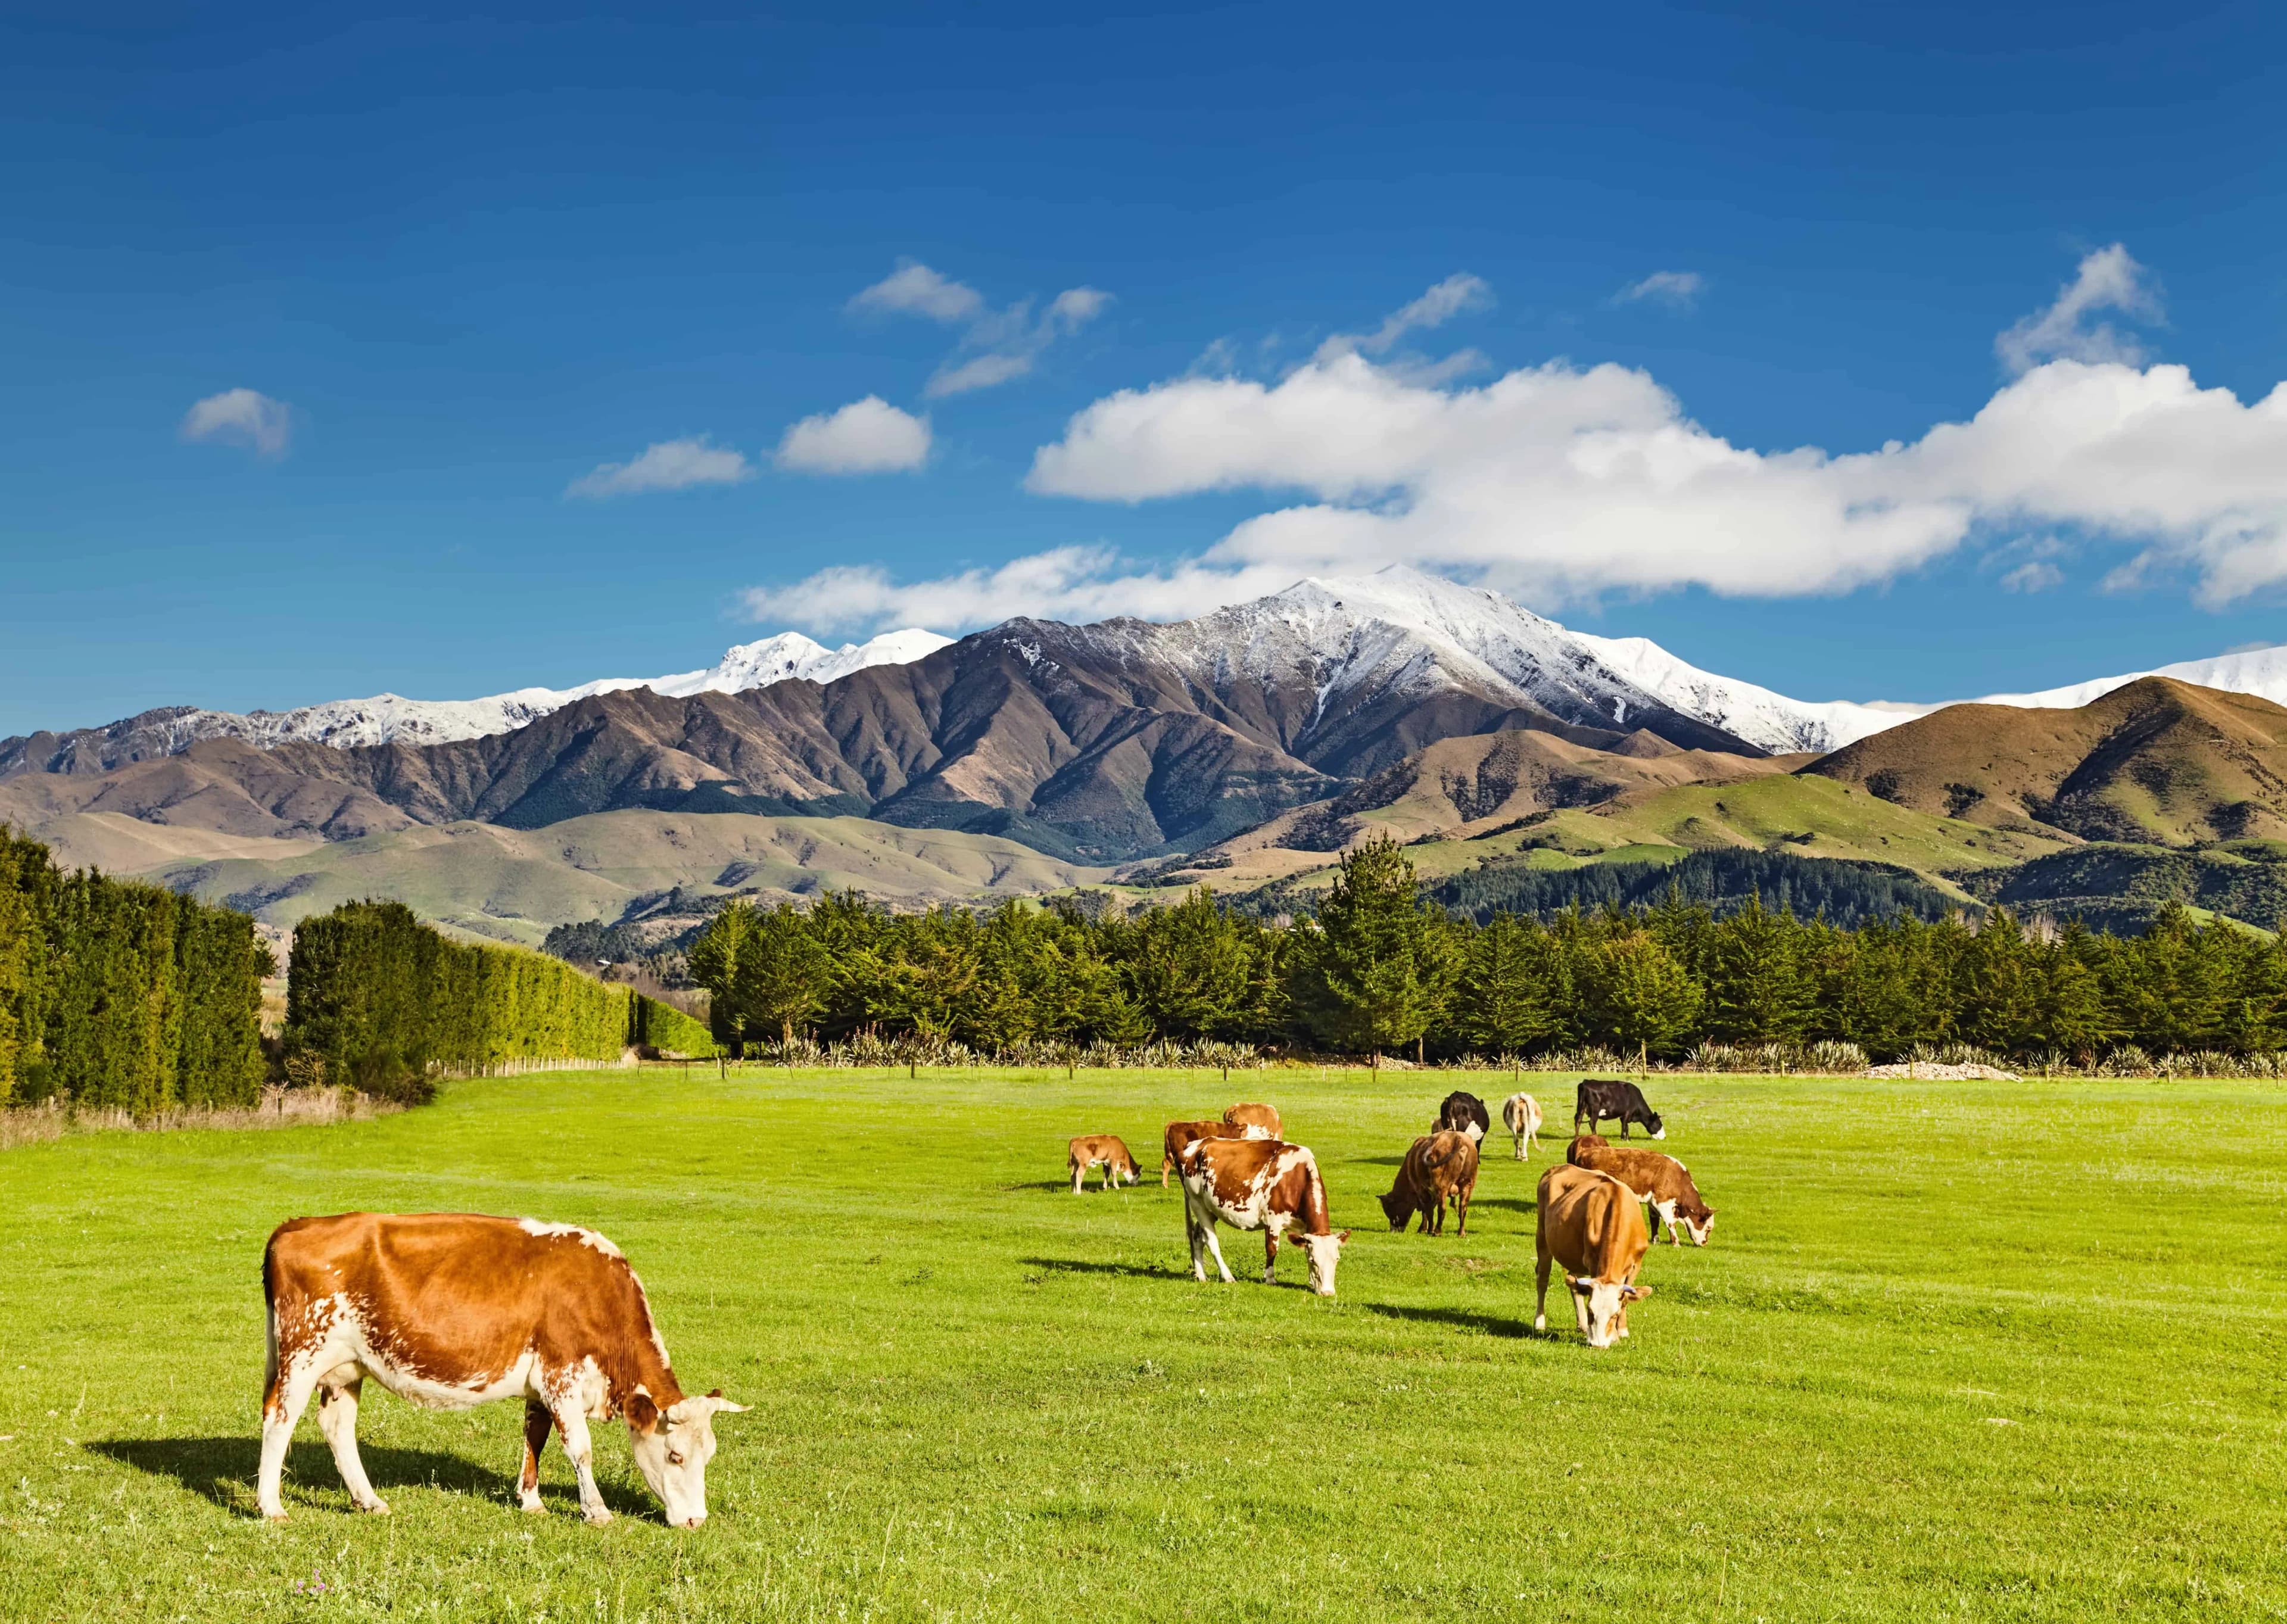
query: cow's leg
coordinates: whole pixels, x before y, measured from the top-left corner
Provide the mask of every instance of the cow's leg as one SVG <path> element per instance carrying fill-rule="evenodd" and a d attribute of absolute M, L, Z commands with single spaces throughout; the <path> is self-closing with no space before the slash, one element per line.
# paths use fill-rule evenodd
<path fill-rule="evenodd" d="M 1072 1192 L 1075 1194 L 1082 1193 L 1086 1170 L 1086 1166 L 1075 1159 L 1071 1162 L 1070 1168 L 1072 1178 Z"/>
<path fill-rule="evenodd" d="M 1191 1251 L 1192 1270 L 1195 1279 L 1204 1282 L 1207 1278 L 1205 1267 L 1206 1240 L 1202 1232 L 1202 1227 L 1195 1216 L 1187 1211 L 1187 1237 Z"/>
<path fill-rule="evenodd" d="M 594 1477 L 592 1443 L 586 1418 L 577 1397 L 568 1396 L 553 1406 L 552 1414 L 563 1438 L 566 1454 L 574 1466 L 582 1515 L 589 1523 L 598 1525 L 609 1523 L 613 1516 L 604 1501 Z"/>
<path fill-rule="evenodd" d="M 1461 1187 L 1457 1192 L 1457 1239 L 1466 1237 L 1467 1214 L 1474 1186 L 1470 1184 Z"/>
<path fill-rule="evenodd" d="M 1173 1157 L 1163 1154 L 1161 1175 L 1163 1191 L 1168 1188 L 1170 1170 L 1173 1165 Z"/>
<path fill-rule="evenodd" d="M 1278 1238 L 1277 1232 L 1265 1226 L 1265 1264 L 1263 1280 L 1266 1285 L 1275 1283 L 1275 1267 L 1278 1248 Z"/>
<path fill-rule="evenodd" d="M 1215 1225 L 1211 1222 L 1203 1226 L 1206 1246 L 1214 1257 L 1222 1283 L 1233 1283 L 1234 1278 L 1228 1267 L 1220 1246 Z M 1205 1279 L 1202 1272 L 1199 1278 Z"/>
<path fill-rule="evenodd" d="M 355 1433 L 363 1374 L 354 1366 L 342 1366 L 328 1374 L 320 1384 L 320 1426 L 334 1454 L 337 1470 L 357 1510 L 385 1516 L 391 1508 L 375 1492 L 362 1467 Z"/>
<path fill-rule="evenodd" d="M 261 1515 L 271 1520 L 282 1520 L 287 1515 L 281 1498 L 282 1467 L 294 1430 L 316 1389 L 320 1374 L 315 1357 L 284 1358 L 265 1397 L 257 1500 Z"/>
<path fill-rule="evenodd" d="M 539 1494 L 539 1464 L 553 1421 L 548 1407 L 537 1398 L 527 1398 L 523 1430 L 525 1450 L 518 1482 L 520 1509 L 527 1513 L 545 1513 L 546 1508 Z"/>
<path fill-rule="evenodd" d="M 1538 1292 L 1533 1327 L 1536 1332 L 1547 1330 L 1546 1299 L 1549 1287 L 1552 1258 L 1547 1252 L 1541 1252 L 1537 1259 L 1537 1281 Z"/>

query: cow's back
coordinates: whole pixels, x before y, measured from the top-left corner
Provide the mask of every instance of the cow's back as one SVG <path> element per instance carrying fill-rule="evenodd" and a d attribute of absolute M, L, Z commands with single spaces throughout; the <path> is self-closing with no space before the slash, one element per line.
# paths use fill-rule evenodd
<path fill-rule="evenodd" d="M 1641 1196 L 1666 1200 L 1685 1199 L 1697 1201 L 1697 1192 L 1687 1171 L 1678 1161 L 1663 1153 L 1605 1144 L 1589 1149 L 1577 1165 L 1603 1172 L 1618 1179 Z"/>
<path fill-rule="evenodd" d="M 1553 1167 L 1540 1178 L 1538 1194 L 1538 1238 L 1540 1252 L 1559 1261 L 1568 1271 L 1588 1273 L 1602 1279 L 1631 1278 L 1650 1242 L 1640 1207 L 1633 1192 L 1621 1182 L 1602 1172 L 1566 1164 Z"/>
<path fill-rule="evenodd" d="M 613 1244 L 594 1231 L 479 1214 L 354 1214 L 292 1219 L 274 1231 L 265 1249 L 265 1284 L 276 1335 L 290 1343 L 298 1333 L 354 1303 L 360 1320 L 397 1345 L 408 1367 L 458 1374 L 503 1371 L 528 1348 L 620 1349 L 633 1337 L 656 1342 L 639 1283 Z"/>
<path fill-rule="evenodd" d="M 1465 1133 L 1452 1129 L 1442 1129 L 1416 1140 L 1407 1154 L 1417 1189 L 1440 1199 L 1475 1181 L 1478 1157 L 1476 1143 Z"/>

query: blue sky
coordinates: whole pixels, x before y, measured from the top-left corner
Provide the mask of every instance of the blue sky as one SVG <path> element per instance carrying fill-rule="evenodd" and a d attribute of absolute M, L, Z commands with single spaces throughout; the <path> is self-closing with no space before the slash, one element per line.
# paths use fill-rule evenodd
<path fill-rule="evenodd" d="M 1486 579 L 1575 626 L 1652 637 L 1697 663 L 1806 697 L 1939 698 L 2046 685 L 2285 638 L 2287 401 L 2257 407 L 2287 373 L 2287 22 L 2257 7 L 1761 7 L 1752 20 L 1672 7 L 1071 9 L 828 7 L 757 20 L 725 10 L 376 20 L 281 11 L 0 24 L 0 733 L 99 722 L 160 702 L 275 707 L 384 690 L 436 698 L 688 668 L 787 624 L 841 637 L 915 617 L 958 631 L 988 611 L 1175 613 L 1318 559 L 1361 566 L 1400 556 Z M 1389 317 L 1442 283 L 1453 308 L 1378 344 Z M 1588 445 L 1616 446 L 1642 478 L 1574 479 Z M 2086 431 L 2087 404 L 2138 392 L 2117 432 Z M 2017 425 L 1924 439 L 1999 401 Z M 945 393 L 954 369 L 984 357 L 1006 380 Z M 852 304 L 906 265 L 942 279 Z M 629 465 L 716 478 L 646 490 Z M 871 397 L 873 418 L 787 431 Z"/>

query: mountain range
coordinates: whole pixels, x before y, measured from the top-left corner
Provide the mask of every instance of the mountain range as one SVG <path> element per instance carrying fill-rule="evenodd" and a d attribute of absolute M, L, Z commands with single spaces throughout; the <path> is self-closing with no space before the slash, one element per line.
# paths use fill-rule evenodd
<path fill-rule="evenodd" d="M 1406 645 L 1409 656 L 1439 661 L 1492 693 L 1508 688 L 1540 705 L 1553 688 L 1572 690 L 1553 710 L 1594 716 L 1592 725 L 1625 728 L 1631 716 L 1656 709 L 1697 720 L 1765 752 L 1827 752 L 1959 701 L 2033 709 L 2077 709 L 2145 675 L 2287 701 L 2287 646 L 2246 650 L 2036 692 L 1942 702 L 1804 701 L 1695 667 L 1649 639 L 1581 634 L 1495 595 L 1397 565 L 1365 579 L 1305 581 L 1278 595 L 1140 636 L 1171 650 L 1189 644 L 1185 664 L 1198 667 L 1199 641 L 1232 630 L 1246 637 L 1256 673 L 1326 661 L 1335 674 Z M 935 632 L 908 628 L 831 650 L 796 631 L 734 646 L 712 668 L 648 678 L 603 678 L 566 688 L 528 687 L 468 701 L 422 701 L 388 694 L 243 714 L 186 706 L 162 707 L 98 726 L 0 739 L 0 778 L 22 771 L 100 772 L 184 750 L 206 738 L 236 738 L 265 749 L 296 741 L 341 748 L 459 742 L 511 732 L 587 698 L 643 688 L 667 697 L 746 693 L 794 678 L 824 685 L 876 665 L 913 663 L 954 641 Z M 1368 622 L 1381 629 L 1380 645 L 1358 633 Z"/>
<path fill-rule="evenodd" d="M 1362 579 L 1315 581 L 1184 622 L 1010 621 L 954 642 L 912 630 L 831 651 L 795 633 L 740 646 L 708 670 L 444 702 L 380 698 L 242 716 L 174 707 L 101 727 L 0 741 L 0 818 L 51 840 L 64 855 L 260 899 L 278 917 L 326 891 L 311 875 L 351 872 L 321 847 L 361 841 L 355 882 L 379 887 L 395 861 L 433 871 L 447 850 L 422 829 L 534 832 L 623 813 L 576 843 L 486 837 L 451 845 L 455 923 L 522 934 L 535 897 L 620 895 L 593 884 L 535 885 L 531 865 L 558 862 L 591 876 L 621 867 L 629 907 L 663 874 L 685 901 L 737 888 L 798 891 L 799 864 L 657 860 L 679 837 L 664 818 L 836 819 L 835 874 L 870 872 L 851 852 L 874 841 L 878 868 L 914 898 L 1093 882 L 1124 864 L 1148 879 L 1266 883 L 1303 875 L 1375 831 L 1457 844 L 1450 861 L 1557 863 L 1735 844 L 1903 862 L 1939 877 L 2036 859 L 2085 841 L 2146 840 L 2173 847 L 2287 835 L 2287 761 L 2273 762 L 2274 704 L 2177 680 L 2129 677 L 1956 707 L 1805 702 L 1692 668 L 1647 640 L 1581 635 L 1486 591 L 1397 566 Z M 2171 669 L 2287 693 L 2287 650 L 2263 650 Z M 954 832 L 982 841 L 948 867 L 913 857 L 911 830 Z M 491 852 L 523 877 L 489 899 L 480 877 Z"/>

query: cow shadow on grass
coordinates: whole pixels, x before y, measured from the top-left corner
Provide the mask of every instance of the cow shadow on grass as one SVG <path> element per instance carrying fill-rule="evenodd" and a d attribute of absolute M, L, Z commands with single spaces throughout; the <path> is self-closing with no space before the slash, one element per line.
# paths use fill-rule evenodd
<path fill-rule="evenodd" d="M 1496 1209 L 1511 1211 L 1523 1215 L 1531 1215 L 1535 1210 L 1535 1200 L 1528 1198 L 1503 1198 L 1478 1196 L 1472 1199 L 1470 1210 L 1474 1213 L 1481 1209 Z"/>
<path fill-rule="evenodd" d="M 1384 1303 L 1366 1303 L 1367 1311 L 1379 1316 L 1407 1321 L 1438 1324 L 1504 1338 L 1525 1339 L 1536 1335 L 1528 1321 L 1452 1308 L 1417 1307 Z"/>
<path fill-rule="evenodd" d="M 1167 1266 L 1131 1264 L 1123 1263 L 1032 1257 L 1020 1260 L 1026 1266 L 1052 1272 L 1108 1275 L 1166 1280 L 1189 1277 L 1188 1268 L 1179 1270 Z"/>
<path fill-rule="evenodd" d="M 91 1441 L 82 1447 L 153 1476 L 172 1477 L 187 1490 L 228 1510 L 256 1516 L 255 1488 L 260 1454 L 259 1438 L 247 1436 Z M 514 1504 L 518 1497 L 513 1477 L 456 1454 L 431 1450 L 400 1447 L 360 1440 L 359 1453 L 376 1490 L 385 1498 L 396 1488 L 434 1487 L 500 1503 Z M 328 1446 L 315 1440 L 295 1442 L 287 1457 L 286 1486 L 345 1495 Z M 597 1486 L 613 1514 L 663 1520 L 650 1501 L 605 1478 Z M 543 1485 L 543 1497 L 554 1500 L 554 1485 Z M 568 1507 L 576 1516 L 576 1498 Z"/>

